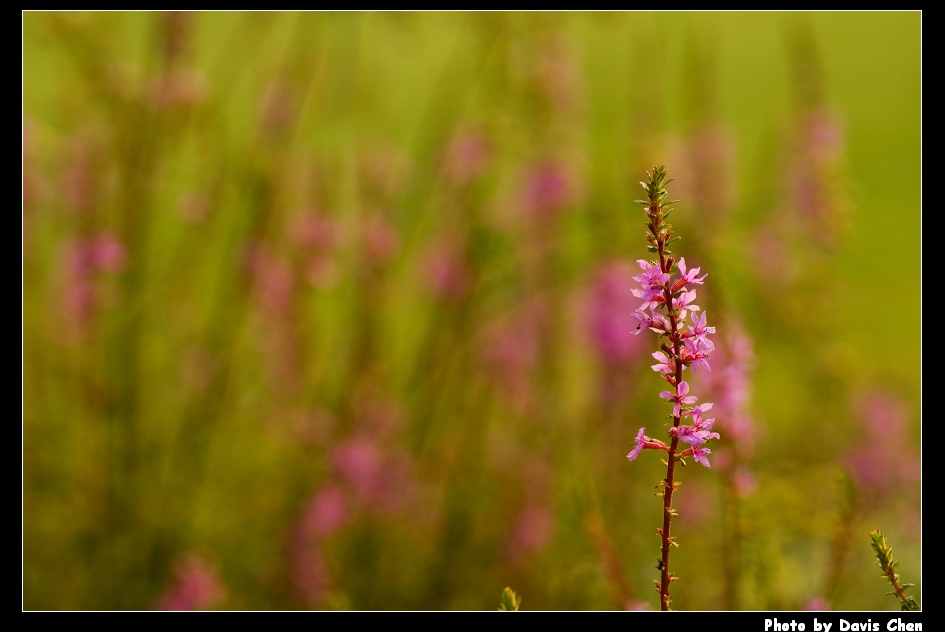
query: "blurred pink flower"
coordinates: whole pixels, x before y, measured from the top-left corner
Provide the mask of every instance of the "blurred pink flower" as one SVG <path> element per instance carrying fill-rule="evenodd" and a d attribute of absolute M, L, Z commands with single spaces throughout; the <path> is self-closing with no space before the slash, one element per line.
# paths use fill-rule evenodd
<path fill-rule="evenodd" d="M 64 271 L 65 286 L 62 299 L 64 310 L 78 330 L 83 330 L 96 310 L 96 298 L 95 281 L 102 274 L 114 273 L 122 270 L 125 264 L 125 249 L 121 242 L 110 233 L 100 233 L 82 241 L 65 242 Z"/>
<path fill-rule="evenodd" d="M 199 70 L 192 68 L 173 68 L 153 80 L 149 86 L 148 105 L 158 111 L 192 107 L 201 104 L 207 99 L 209 92 L 209 85 L 206 76 Z"/>
<path fill-rule="evenodd" d="M 491 149 L 482 133 L 475 131 L 470 130 L 456 132 L 449 141 L 444 152 L 443 162 L 444 174 L 449 182 L 458 186 L 467 185 L 481 175 L 487 166 L 491 157 Z"/>
<path fill-rule="evenodd" d="M 526 171 L 524 178 L 523 205 L 525 214 L 535 219 L 546 219 L 558 213 L 570 203 L 574 187 L 573 178 L 564 165 L 552 160 L 545 160 L 533 166 Z"/>
<path fill-rule="evenodd" d="M 77 138 L 71 141 L 67 158 L 62 174 L 64 191 L 63 198 L 70 209 L 77 214 L 91 214 L 97 204 L 98 184 L 96 174 L 101 162 L 101 153 L 94 148 L 91 141 Z"/>
<path fill-rule="evenodd" d="M 512 526 L 507 545 L 510 557 L 517 560 L 536 552 L 545 547 L 552 538 L 554 529 L 554 514 L 549 508 L 543 505 L 528 503 L 523 507 Z"/>
<path fill-rule="evenodd" d="M 674 197 L 689 201 L 689 207 L 699 208 L 707 224 L 718 226 L 737 203 L 737 184 L 734 177 L 737 173 L 735 137 L 729 128 L 719 122 L 707 121 L 688 133 L 671 148 L 671 158 L 666 163 L 676 165 Z"/>
<path fill-rule="evenodd" d="M 628 363 L 638 358 L 646 347 L 646 341 L 635 335 L 637 322 L 633 314 L 639 302 L 633 293 L 634 277 L 632 265 L 623 261 L 611 261 L 600 266 L 594 275 L 589 302 L 588 319 L 595 351 L 607 366 L 611 367 Z"/>
<path fill-rule="evenodd" d="M 304 277 L 314 287 L 328 288 L 337 278 L 337 266 L 335 261 L 340 235 L 338 223 L 333 219 L 325 216 L 315 209 L 307 209 L 292 218 L 288 225 L 290 237 L 295 243 L 301 256 Z"/>
<path fill-rule="evenodd" d="M 340 231 L 336 222 L 313 208 L 307 208 L 294 215 L 288 224 L 289 234 L 299 247 L 305 250 L 311 249 L 322 252 L 329 252 L 334 250 L 337 245 Z"/>
<path fill-rule="evenodd" d="M 715 495 L 709 485 L 698 479 L 687 480 L 674 497 L 674 504 L 681 517 L 687 524 L 698 525 L 711 518 L 717 505 L 714 501 Z"/>
<path fill-rule="evenodd" d="M 360 507 L 372 511 L 396 511 L 414 495 L 415 485 L 411 473 L 411 462 L 407 455 L 399 451 L 389 448 L 382 450 L 379 444 L 368 436 L 357 436 L 347 440 L 331 452 L 330 461 L 335 471 L 348 486 L 353 490 Z"/>
<path fill-rule="evenodd" d="M 492 323 L 487 324 L 482 333 L 483 339 L 479 346 L 483 365 L 493 385 L 518 408 L 523 409 L 533 401 L 533 395 L 530 384 L 532 374 L 538 361 L 539 347 L 539 337 L 538 332 L 545 321 L 542 307 L 538 305 L 528 305 L 523 307 L 519 313 L 503 317 Z"/>
<path fill-rule="evenodd" d="M 701 376 L 701 387 L 705 389 L 715 405 L 715 413 L 721 421 L 720 428 L 725 431 L 726 438 L 738 444 L 740 453 L 747 454 L 753 447 L 755 428 L 755 422 L 749 411 L 751 392 L 750 374 L 754 367 L 754 357 L 753 344 L 741 325 L 733 322 L 725 325 L 726 336 L 718 339 L 714 354 L 714 372 Z"/>
<path fill-rule="evenodd" d="M 90 263 L 94 270 L 105 272 L 114 272 L 119 271 L 124 267 L 125 259 L 125 249 L 121 242 L 116 238 L 109 234 L 98 234 L 88 245 L 88 250 L 87 254 Z"/>
<path fill-rule="evenodd" d="M 846 457 L 846 463 L 861 491 L 872 501 L 887 497 L 900 486 L 913 484 L 920 479 L 920 455 L 917 449 L 911 444 L 907 434 L 909 412 L 904 402 L 887 393 L 876 391 L 862 398 L 859 415 L 863 425 L 856 435 L 859 439 L 859 444 L 849 451 Z"/>
<path fill-rule="evenodd" d="M 302 354 L 298 341 L 298 321 L 296 317 L 299 283 L 290 259 L 274 246 L 258 240 L 247 248 L 247 260 L 252 292 L 251 297 L 260 314 L 261 334 L 257 339 L 267 357 L 265 367 L 270 375 L 272 387 L 281 395 L 294 394 L 300 386 Z"/>
<path fill-rule="evenodd" d="M 329 484 L 320 488 L 312 498 L 303 517 L 304 532 L 318 537 L 333 534 L 343 527 L 349 519 L 348 501 L 344 492 L 339 486 Z"/>
<path fill-rule="evenodd" d="M 322 548 L 325 538 L 342 529 L 352 518 L 346 492 L 338 485 L 329 483 L 316 490 L 295 526 L 290 544 L 290 551 L 292 570 L 292 586 L 297 596 L 309 604 L 317 604 L 322 600 L 330 582 L 330 573 Z"/>
<path fill-rule="evenodd" d="M 383 485 L 384 477 L 382 453 L 376 444 L 367 437 L 356 437 L 346 441 L 332 452 L 331 461 L 336 470 L 365 497 L 371 497 L 377 495 Z"/>
<path fill-rule="evenodd" d="M 398 251 L 400 244 L 399 236 L 392 224 L 379 214 L 374 214 L 367 221 L 363 227 L 364 251 L 369 262 L 375 265 L 380 265 L 389 261 Z"/>
<path fill-rule="evenodd" d="M 224 597 L 224 591 L 216 571 L 207 560 L 197 555 L 191 554 L 179 560 L 175 567 L 174 578 L 172 583 L 164 594 L 159 598 L 156 609 L 161 610 L 203 610 L 213 605 Z"/>
<path fill-rule="evenodd" d="M 260 103 L 260 127 L 267 138 L 273 138 L 278 137 L 287 132 L 294 119 L 296 112 L 296 105 L 294 95 L 290 84 L 282 78 L 274 78 L 266 87 Z"/>
<path fill-rule="evenodd" d="M 756 490 L 758 485 L 754 473 L 744 468 L 736 470 L 732 477 L 732 482 L 735 492 L 740 496 L 749 496 Z"/>
<path fill-rule="evenodd" d="M 287 262 L 273 254 L 265 244 L 258 243 L 251 246 L 249 250 L 249 265 L 255 291 L 263 309 L 272 316 L 286 313 L 290 306 L 295 285 L 294 276 L 291 268 Z"/>
<path fill-rule="evenodd" d="M 197 190 L 192 190 L 181 194 L 177 201 L 177 210 L 182 220 L 188 224 L 198 224 L 204 221 L 209 216 L 211 209 L 211 201 L 209 196 L 204 192 Z"/>
<path fill-rule="evenodd" d="M 794 126 L 796 134 L 784 175 L 790 213 L 805 221 L 801 228 L 818 247 L 835 243 L 838 231 L 843 227 L 847 206 L 840 170 L 844 147 L 844 134 L 841 118 L 827 107 L 819 107 L 799 116 Z"/>
<path fill-rule="evenodd" d="M 453 239 L 445 238 L 433 243 L 426 253 L 423 267 L 427 277 L 427 284 L 434 296 L 442 300 L 451 302 L 456 301 L 464 297 L 469 289 L 471 282 L 471 274 L 465 260 L 463 251 L 460 244 Z"/>
<path fill-rule="evenodd" d="M 331 581 L 331 575 L 325 555 L 319 542 L 298 540 L 292 552 L 292 587 L 297 597 L 306 603 L 312 605 L 322 603 Z"/>

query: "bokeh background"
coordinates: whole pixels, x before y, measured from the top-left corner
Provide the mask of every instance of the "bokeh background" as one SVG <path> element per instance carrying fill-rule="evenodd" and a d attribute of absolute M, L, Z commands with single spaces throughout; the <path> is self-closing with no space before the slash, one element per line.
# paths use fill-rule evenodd
<path fill-rule="evenodd" d="M 519 593 L 525 610 L 656 609 L 661 501 L 652 494 L 665 469 L 654 451 L 626 461 L 638 428 L 663 438 L 665 383 L 650 369 L 656 334 L 632 335 L 636 260 L 647 257 L 639 182 L 655 164 L 669 171 L 677 254 L 708 274 L 697 300 L 717 330 L 711 372 L 690 373 L 693 394 L 716 405 L 712 467 L 678 467 L 674 610 L 898 610 L 869 545 L 868 531 L 881 528 L 921 604 L 921 40 L 921 12 L 28 12 L 23 12 L 22 417 L 23 608 L 30 610 L 219 609 L 494 610 L 505 585 Z"/>

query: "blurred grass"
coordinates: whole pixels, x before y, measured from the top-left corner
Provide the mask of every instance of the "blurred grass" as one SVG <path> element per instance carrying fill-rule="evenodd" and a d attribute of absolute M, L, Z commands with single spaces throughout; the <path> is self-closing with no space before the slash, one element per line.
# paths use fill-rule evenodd
<path fill-rule="evenodd" d="M 594 268 L 607 257 L 643 258 L 642 221 L 634 204 L 643 169 L 665 162 L 672 177 L 677 147 L 705 120 L 719 120 L 733 132 L 735 202 L 728 224 L 680 203 L 680 253 L 708 273 L 709 315 L 736 313 L 752 333 L 756 355 L 752 407 L 763 429 L 755 462 L 760 487 L 746 503 L 744 609 L 795 609 L 823 589 L 832 526 L 838 521 L 837 457 L 859 434 L 853 412 L 859 394 L 880 384 L 908 403 L 910 443 L 919 442 L 921 303 L 920 12 L 707 12 L 525 13 L 193 12 L 182 65 L 197 83 L 195 103 L 155 109 L 151 85 L 161 72 L 162 15 L 148 12 L 23 13 L 24 176 L 37 174 L 37 197 L 24 200 L 23 328 L 24 600 L 25 609 L 150 609 L 173 578 L 173 561 L 185 551 L 199 551 L 216 565 L 227 596 L 216 608 L 491 609 L 502 586 L 513 586 L 527 609 L 612 609 L 626 606 L 587 525 L 588 515 L 601 516 L 632 597 L 650 602 L 658 502 L 650 493 L 660 463 L 624 461 L 637 428 L 663 413 L 647 353 L 623 380 L 630 404 L 611 420 L 600 413 L 596 380 L 602 370 L 587 342 L 576 301 Z M 801 89 L 793 80 L 792 38 L 808 27 L 824 99 L 844 123 L 843 180 L 852 210 L 848 226 L 825 253 L 795 252 L 812 271 L 797 296 L 764 293 L 775 285 L 750 248 L 756 232 L 781 203 L 778 175 Z M 322 598 L 307 602 L 292 589 L 293 527 L 312 492 L 335 480 L 331 454 L 363 426 L 388 450 L 403 449 L 413 461 L 416 503 L 380 515 L 365 505 L 346 527 L 320 545 L 333 579 Z M 850 558 L 833 599 L 840 610 L 897 609 L 875 574 L 866 533 L 876 527 L 888 534 L 909 582 L 922 577 L 916 492 L 903 490 L 901 498 L 867 509 L 853 529 Z M 314 288 L 295 281 L 290 314 L 272 316 L 248 272 L 248 244 L 263 244 L 277 261 L 297 266 L 307 252 L 293 241 L 292 217 L 311 206 L 339 225 L 335 282 Z M 62 308 L 64 244 L 102 228 L 125 244 L 126 268 L 95 286 L 105 302 L 85 340 L 68 339 L 69 314 Z M 477 364 L 484 330 L 536 302 L 547 305 L 547 333 L 529 382 L 535 402 L 516 403 L 513 383 L 491 384 Z M 713 609 L 718 602 L 721 519 L 717 506 L 695 525 L 680 517 L 676 608 Z M 563 156 L 580 184 L 572 206 L 537 230 L 515 214 L 522 170 L 545 154 Z M 441 234 L 468 237 L 479 279 L 460 307 L 437 304 L 423 284 L 425 248 Z M 474 188 L 453 190 L 444 176 L 441 151 L 458 124 L 482 127 L 494 145 L 493 161 Z M 507 548 L 517 511 L 534 503 L 551 510 L 554 534 L 533 553 L 517 556 Z M 376 267 L 359 247 L 377 210 L 396 231 L 396 253 Z M 78 159 L 94 174 L 96 206 L 84 215 L 69 208 L 69 168 Z M 552 75 L 564 89 L 560 104 L 536 87 L 532 74 L 550 49 Z M 689 467 L 684 480 L 710 498 L 719 493 L 715 471 Z M 266 114 L 266 91 L 289 112 Z M 385 405 L 394 421 L 367 423 Z M 286 357 L 296 374 L 272 373 Z M 889 326 L 889 310 L 904 314 L 901 326 Z M 205 210 L 188 220 L 186 200 Z"/>

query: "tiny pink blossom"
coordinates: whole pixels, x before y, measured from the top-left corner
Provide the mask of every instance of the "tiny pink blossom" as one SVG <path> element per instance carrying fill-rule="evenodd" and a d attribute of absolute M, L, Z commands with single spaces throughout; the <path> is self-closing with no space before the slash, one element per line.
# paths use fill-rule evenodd
<path fill-rule="evenodd" d="M 676 283 L 674 290 L 681 289 L 682 286 L 689 284 L 703 284 L 703 280 L 708 275 L 706 274 L 701 277 L 697 277 L 701 269 L 700 266 L 687 271 L 687 267 L 684 258 L 680 258 L 678 265 L 681 274 L 681 278 Z"/>
<path fill-rule="evenodd" d="M 706 457 L 711 454 L 711 450 L 707 448 L 694 448 L 685 451 L 679 456 L 683 457 L 687 455 L 691 455 L 695 461 L 706 467 L 712 467 Z"/>
<path fill-rule="evenodd" d="M 668 451 L 669 447 L 661 441 L 645 436 L 645 427 L 641 427 L 635 439 L 635 447 L 627 455 L 627 459 L 631 461 L 636 459 L 642 449 L 658 449 Z"/>
<path fill-rule="evenodd" d="M 698 398 L 694 396 L 687 396 L 690 387 L 686 381 L 679 381 L 676 392 L 668 391 L 664 391 L 660 393 L 660 397 L 674 402 L 674 410 L 673 414 L 676 418 L 681 416 L 681 404 L 694 404 Z"/>
<path fill-rule="evenodd" d="M 701 428 L 696 426 L 682 425 L 671 429 L 671 433 L 682 441 L 689 444 L 696 449 L 710 439 L 715 438 L 719 438 L 719 433 L 715 432 L 710 432 L 711 424 L 714 420 L 708 420 L 708 426 Z"/>
<path fill-rule="evenodd" d="M 675 373 L 675 368 L 671 359 L 666 356 L 663 352 L 655 352 L 650 355 L 659 361 L 659 363 L 651 366 L 654 371 L 658 371 L 665 375 L 671 375 Z"/>
<path fill-rule="evenodd" d="M 684 292 L 677 297 L 673 297 L 673 310 L 679 311 L 680 316 L 680 320 L 684 320 L 687 314 L 687 310 L 694 312 L 700 310 L 700 306 L 691 303 L 696 297 L 696 290 L 690 290 Z"/>
<path fill-rule="evenodd" d="M 631 452 L 627 454 L 627 459 L 631 461 L 635 459 L 644 448 L 646 440 L 648 439 L 645 435 L 645 427 L 641 427 L 635 439 L 635 445 Z"/>
<path fill-rule="evenodd" d="M 648 314 L 642 307 L 633 312 L 633 317 L 640 322 L 633 331 L 633 335 L 637 335 L 645 328 L 649 328 L 650 330 L 661 334 L 669 331 L 669 323 L 660 313 L 653 311 Z"/>
<path fill-rule="evenodd" d="M 632 291 L 633 295 L 644 300 L 644 303 L 639 307 L 642 309 L 648 307 L 656 307 L 662 299 L 662 295 L 665 284 L 669 281 L 670 275 L 662 271 L 659 265 L 640 259 L 636 261 L 645 272 L 632 277 L 641 284 L 642 289 L 634 288 Z"/>
<path fill-rule="evenodd" d="M 706 322 L 706 313 L 702 312 L 701 314 L 692 316 L 693 325 L 689 326 L 686 337 L 694 338 L 700 341 L 705 345 L 710 346 L 714 349 L 714 344 L 706 338 L 707 335 L 715 333 L 716 329 L 714 326 L 708 326 Z"/>
<path fill-rule="evenodd" d="M 708 340 L 702 341 L 696 338 L 687 338 L 683 340 L 684 346 L 681 352 L 681 357 L 684 363 L 691 364 L 691 368 L 695 371 L 698 367 L 703 367 L 710 371 L 712 370 L 706 359 L 714 348 L 714 344 Z"/>

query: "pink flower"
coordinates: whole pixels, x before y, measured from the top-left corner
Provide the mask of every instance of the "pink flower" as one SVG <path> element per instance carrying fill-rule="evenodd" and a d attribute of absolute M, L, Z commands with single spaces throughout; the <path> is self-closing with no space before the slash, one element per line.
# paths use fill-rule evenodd
<path fill-rule="evenodd" d="M 859 412 L 864 427 L 858 432 L 859 442 L 845 457 L 846 464 L 862 492 L 872 500 L 887 498 L 897 487 L 914 484 L 920 477 L 918 452 L 909 442 L 906 434 L 909 411 L 904 401 L 882 392 L 874 392 L 862 398 Z"/>
<path fill-rule="evenodd" d="M 694 447 L 685 450 L 677 455 L 681 458 L 684 458 L 691 455 L 695 461 L 706 467 L 711 467 L 706 456 L 711 454 L 711 450 L 707 448 L 698 448 Z"/>
<path fill-rule="evenodd" d="M 178 561 L 175 570 L 173 583 L 160 598 L 156 607 L 159 610 L 199 610 L 206 609 L 223 597 L 224 592 L 215 569 L 203 558 L 197 555 L 190 555 Z"/>
<path fill-rule="evenodd" d="M 369 510 L 384 512 L 397 510 L 410 499 L 415 490 L 415 485 L 412 475 L 412 464 L 407 455 L 369 436 L 365 435 L 351 438 L 344 442 L 331 453 L 330 457 L 334 470 L 341 478 L 347 487 L 354 491 L 354 497 L 361 506 Z"/>
<path fill-rule="evenodd" d="M 632 279 L 631 271 L 625 263 L 616 261 L 605 265 L 598 270 L 593 281 L 589 309 L 589 323 L 595 348 L 598 353 L 609 366 L 621 365 L 636 357 L 642 350 L 642 342 L 635 336 L 634 319 L 638 317 L 634 309 L 635 300 L 629 284 Z"/>
<path fill-rule="evenodd" d="M 699 367 L 703 367 L 711 372 L 711 368 L 706 359 L 713 350 L 715 346 L 708 340 L 703 341 L 697 338 L 687 338 L 683 340 L 684 346 L 681 352 L 681 357 L 684 363 L 689 364 L 694 371 Z"/>
<path fill-rule="evenodd" d="M 650 440 L 645 435 L 645 427 L 641 427 L 635 439 L 635 447 L 627 455 L 627 459 L 631 461 L 636 459 L 641 451 L 644 449 L 646 441 Z"/>
<path fill-rule="evenodd" d="M 693 325 L 688 327 L 688 333 L 683 337 L 688 338 L 694 338 L 699 341 L 704 345 L 714 350 L 714 344 L 705 336 L 715 333 L 716 330 L 714 326 L 707 326 L 706 321 L 706 313 L 703 312 L 699 315 L 693 315 Z"/>
<path fill-rule="evenodd" d="M 639 334 L 644 328 L 648 328 L 653 331 L 660 334 L 669 331 L 669 322 L 659 313 L 654 311 L 648 314 L 644 309 L 640 308 L 633 312 L 633 317 L 640 322 L 632 333 L 635 335 Z"/>
<path fill-rule="evenodd" d="M 338 447 L 332 454 L 332 462 L 339 473 L 357 489 L 365 497 L 374 497 L 379 486 L 383 485 L 383 456 L 378 446 L 368 438 L 353 438 Z"/>
<path fill-rule="evenodd" d="M 118 239 L 111 235 L 107 234 L 101 234 L 94 238 L 89 245 L 89 249 L 88 256 L 93 267 L 98 270 L 104 272 L 115 272 L 120 270 L 124 267 L 125 259 L 125 250 L 123 244 Z"/>
<path fill-rule="evenodd" d="M 432 293 L 438 298 L 445 301 L 458 301 L 466 295 L 472 283 L 472 274 L 467 264 L 461 244 L 455 240 L 447 238 L 434 243 L 427 253 L 424 266 L 427 278 L 427 283 Z"/>
<path fill-rule="evenodd" d="M 670 430 L 672 435 L 682 441 L 692 446 L 692 454 L 700 464 L 702 455 L 697 449 L 710 439 L 719 438 L 719 433 L 710 431 L 715 419 L 702 419 L 702 413 L 711 409 L 713 405 L 712 403 L 704 403 L 695 407 L 690 411 L 683 411 L 684 415 L 691 416 L 693 422 L 692 425 L 681 425 Z"/>
<path fill-rule="evenodd" d="M 697 311 L 701 308 L 699 306 L 691 303 L 696 297 L 696 290 L 683 291 L 679 296 L 672 299 L 673 304 L 672 309 L 679 312 L 679 316 L 680 320 L 684 320 L 687 314 L 687 310 L 692 311 Z"/>
<path fill-rule="evenodd" d="M 526 213 L 531 216 L 537 218 L 553 215 L 561 210 L 569 203 L 572 193 L 573 185 L 570 175 L 563 165 L 553 161 L 547 160 L 531 168 L 525 176 L 524 204 Z"/>
<path fill-rule="evenodd" d="M 703 426 L 691 425 L 681 425 L 671 429 L 671 433 L 682 441 L 691 445 L 696 449 L 710 439 L 715 438 L 719 438 L 719 433 L 715 432 L 710 432 L 714 419 L 709 419 Z"/>
<path fill-rule="evenodd" d="M 509 536 L 508 549 L 511 555 L 517 558 L 539 551 L 549 542 L 553 534 L 554 524 L 554 514 L 549 508 L 541 505 L 530 503 L 524 507 L 518 516 Z"/>
<path fill-rule="evenodd" d="M 668 451 L 669 447 L 661 441 L 645 436 L 645 427 L 641 427 L 635 439 L 635 447 L 627 455 L 627 459 L 631 461 L 635 459 L 643 449 L 658 449 Z"/>
<path fill-rule="evenodd" d="M 394 257 L 400 246 L 400 238 L 393 225 L 380 215 L 373 215 L 364 226 L 364 249 L 369 261 L 376 265 L 384 264 Z"/>
<path fill-rule="evenodd" d="M 681 276 L 675 283 L 673 287 L 673 292 L 678 291 L 688 284 L 703 284 L 703 281 L 707 274 L 697 278 L 698 273 L 700 272 L 701 268 L 697 267 L 687 271 L 684 257 L 679 259 L 678 266 Z"/>
<path fill-rule="evenodd" d="M 689 384 L 685 381 L 679 381 L 676 392 L 664 391 L 660 393 L 660 397 L 670 400 L 674 402 L 674 410 L 673 415 L 680 418 L 681 412 L 681 404 L 692 404 L 697 401 L 697 397 L 693 396 L 686 396 L 689 391 Z"/>
<path fill-rule="evenodd" d="M 449 181 L 456 185 L 465 185 L 470 183 L 480 176 L 488 165 L 490 158 L 491 150 L 484 136 L 480 132 L 469 131 L 454 134 L 445 150 L 443 161 L 444 174 Z"/>
<path fill-rule="evenodd" d="M 341 488 L 335 484 L 322 486 L 311 500 L 303 518 L 305 532 L 315 536 L 322 536 L 329 535 L 338 531 L 348 522 L 349 518 L 348 500 Z"/>
<path fill-rule="evenodd" d="M 273 254 L 271 249 L 264 244 L 260 243 L 251 246 L 249 253 L 250 274 L 254 284 L 254 288 L 263 309 L 270 315 L 277 315 L 284 314 L 289 310 L 295 288 L 295 280 L 291 266 L 283 259 Z"/>
<path fill-rule="evenodd" d="M 663 299 L 663 292 L 665 288 L 665 284 L 669 281 L 671 275 L 662 271 L 659 265 L 643 260 L 637 260 L 638 265 L 644 270 L 644 273 L 633 276 L 634 280 L 638 281 L 643 289 L 632 289 L 633 296 L 643 299 L 644 303 L 639 308 L 644 309 L 648 307 L 653 308 L 657 307 Z"/>
<path fill-rule="evenodd" d="M 661 372 L 665 376 L 675 375 L 675 365 L 673 361 L 662 352 L 655 352 L 650 355 L 660 362 L 650 367 L 655 371 Z"/>
<path fill-rule="evenodd" d="M 741 496 L 748 496 L 756 490 L 758 485 L 755 477 L 753 473 L 746 469 L 739 469 L 732 475 L 732 482 L 734 490 Z"/>

